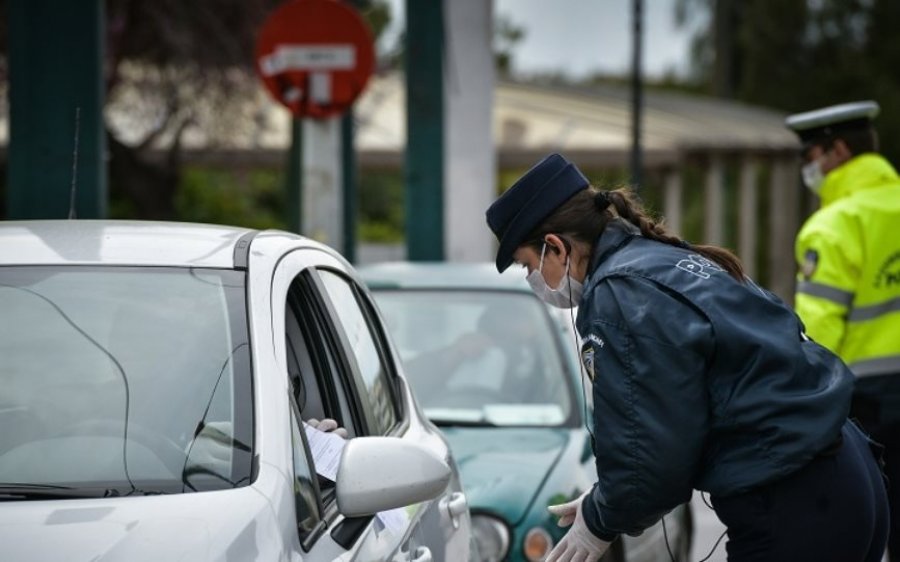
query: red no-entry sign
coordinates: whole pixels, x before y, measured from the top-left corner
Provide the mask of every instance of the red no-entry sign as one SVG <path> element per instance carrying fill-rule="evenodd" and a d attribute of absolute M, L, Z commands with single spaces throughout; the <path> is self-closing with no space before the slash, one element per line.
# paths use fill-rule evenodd
<path fill-rule="evenodd" d="M 362 92 L 373 70 L 374 64 L 374 51 L 372 35 L 367 25 L 354 9 L 336 0 L 290 0 L 275 10 L 267 19 L 260 30 L 256 47 L 256 66 L 264 84 L 272 95 L 291 110 L 294 115 L 302 117 L 325 118 L 343 113 Z"/>

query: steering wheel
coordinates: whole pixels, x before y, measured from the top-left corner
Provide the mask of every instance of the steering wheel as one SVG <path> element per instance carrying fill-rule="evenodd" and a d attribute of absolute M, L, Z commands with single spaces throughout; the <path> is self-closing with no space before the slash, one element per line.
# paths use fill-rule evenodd
<path fill-rule="evenodd" d="M 141 444 L 151 451 L 166 467 L 176 477 L 180 478 L 185 458 L 185 450 L 171 438 L 161 432 L 153 430 L 129 420 L 127 428 L 127 438 Z M 116 437 L 121 438 L 125 436 L 124 422 L 120 420 L 106 419 L 92 419 L 78 422 L 66 429 L 65 435 L 83 435 Z"/>

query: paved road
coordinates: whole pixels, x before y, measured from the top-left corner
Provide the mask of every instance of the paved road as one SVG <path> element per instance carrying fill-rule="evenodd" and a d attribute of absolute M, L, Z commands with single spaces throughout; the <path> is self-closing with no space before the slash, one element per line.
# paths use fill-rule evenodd
<path fill-rule="evenodd" d="M 707 556 L 718 538 L 725 530 L 725 526 L 720 522 L 714 511 L 705 505 L 701 499 L 700 493 L 695 491 L 692 498 L 691 506 L 693 511 L 695 531 L 690 560 L 696 562 Z M 723 562 L 727 561 L 725 546 L 727 535 L 719 544 L 707 562 Z"/>

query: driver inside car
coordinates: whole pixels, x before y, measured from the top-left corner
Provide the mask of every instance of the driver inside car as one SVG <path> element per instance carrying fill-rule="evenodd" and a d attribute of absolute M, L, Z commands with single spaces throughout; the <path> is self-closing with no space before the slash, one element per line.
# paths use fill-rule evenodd
<path fill-rule="evenodd" d="M 501 298 L 486 305 L 479 315 L 474 329 L 461 334 L 447 345 L 420 354 L 404 363 L 411 379 L 416 381 L 416 392 L 423 404 L 446 403 L 445 395 L 459 389 L 480 389 L 508 403 L 530 402 L 535 397 L 534 390 L 541 387 L 543 380 L 542 358 L 538 350 L 542 349 L 542 344 L 536 340 L 535 319 L 524 318 L 522 309 L 517 302 Z"/>

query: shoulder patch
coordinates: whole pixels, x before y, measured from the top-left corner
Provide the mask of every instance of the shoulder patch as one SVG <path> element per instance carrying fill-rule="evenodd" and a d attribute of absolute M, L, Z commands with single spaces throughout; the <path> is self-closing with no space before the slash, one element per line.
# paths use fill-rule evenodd
<path fill-rule="evenodd" d="M 817 251 L 813 249 L 808 249 L 804 255 L 804 261 L 801 268 L 801 272 L 805 280 L 810 280 L 817 268 L 818 264 L 819 256 Z"/>
<path fill-rule="evenodd" d="M 581 360 L 589 379 L 593 382 L 595 378 L 595 347 L 602 349 L 605 344 L 601 338 L 595 334 L 589 334 L 581 339 Z"/>
<path fill-rule="evenodd" d="M 582 347 L 581 354 L 581 360 L 588 378 L 593 382 L 595 378 L 594 360 L 595 353 L 593 347 L 589 342 Z"/>

